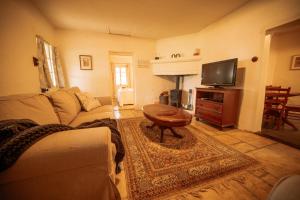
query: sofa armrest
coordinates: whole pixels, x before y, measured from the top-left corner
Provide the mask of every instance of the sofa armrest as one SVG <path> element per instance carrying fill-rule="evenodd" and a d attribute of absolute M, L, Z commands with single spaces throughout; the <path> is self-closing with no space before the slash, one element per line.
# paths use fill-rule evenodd
<path fill-rule="evenodd" d="M 112 105 L 112 98 L 110 96 L 107 96 L 103 97 L 96 97 L 102 105 Z"/>
<path fill-rule="evenodd" d="M 6 170 L 0 173 L 0 193 L 4 199 L 95 199 L 116 200 L 119 194 L 114 183 L 114 166 L 113 162 L 114 158 L 113 147 L 110 130 L 106 127 L 95 128 L 65 131 L 54 133 L 42 139 L 33 145 L 26 151 L 22 154 L 15 164 Z"/>

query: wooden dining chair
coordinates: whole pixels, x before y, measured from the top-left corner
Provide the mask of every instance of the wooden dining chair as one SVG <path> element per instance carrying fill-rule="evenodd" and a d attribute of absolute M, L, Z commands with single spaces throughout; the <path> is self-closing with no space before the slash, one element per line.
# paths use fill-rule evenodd
<path fill-rule="evenodd" d="M 285 116 L 286 120 L 290 126 L 292 126 L 295 131 L 298 131 L 298 129 L 294 124 L 289 121 L 292 120 L 300 120 L 300 105 L 286 105 L 286 107 Z"/>
<path fill-rule="evenodd" d="M 286 88 L 284 88 L 280 86 L 266 86 L 265 100 L 264 113 L 264 120 L 269 120 L 271 116 L 275 118 L 276 124 L 276 129 L 279 130 L 285 120 L 286 115 L 285 114 L 286 106 L 291 88 L 290 87 Z"/>
<path fill-rule="evenodd" d="M 266 92 L 270 90 L 272 91 L 273 90 L 282 88 L 280 87 L 282 86 L 277 86 L 270 85 L 266 86 Z"/>

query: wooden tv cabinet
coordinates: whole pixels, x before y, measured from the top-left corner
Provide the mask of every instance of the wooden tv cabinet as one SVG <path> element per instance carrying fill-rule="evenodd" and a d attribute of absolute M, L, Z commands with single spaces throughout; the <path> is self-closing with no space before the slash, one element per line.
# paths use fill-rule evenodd
<path fill-rule="evenodd" d="M 221 129 L 225 127 L 234 126 L 236 127 L 239 113 L 240 103 L 240 89 L 210 88 L 196 88 L 196 106 L 195 115 L 197 120 L 201 119 L 215 125 L 220 127 Z"/>

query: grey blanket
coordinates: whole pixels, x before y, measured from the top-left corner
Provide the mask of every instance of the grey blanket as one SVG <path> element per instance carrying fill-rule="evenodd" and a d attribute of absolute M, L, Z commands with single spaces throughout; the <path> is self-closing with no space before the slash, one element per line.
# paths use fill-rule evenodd
<path fill-rule="evenodd" d="M 0 171 L 4 170 L 11 166 L 19 157 L 22 153 L 32 145 L 41 139 L 51 134 L 56 132 L 69 130 L 89 128 L 96 127 L 109 127 L 111 131 L 111 141 L 115 144 L 117 151 L 115 158 L 116 166 L 116 173 L 119 173 L 120 171 L 119 163 L 123 160 L 125 153 L 124 147 L 121 140 L 121 136 L 117 128 L 117 124 L 115 120 L 109 119 L 102 119 L 84 123 L 75 128 L 66 125 L 60 124 L 54 124 L 40 125 L 35 122 L 31 120 L 25 119 L 13 119 L 11 120 L 6 120 L 0 121 Z"/>

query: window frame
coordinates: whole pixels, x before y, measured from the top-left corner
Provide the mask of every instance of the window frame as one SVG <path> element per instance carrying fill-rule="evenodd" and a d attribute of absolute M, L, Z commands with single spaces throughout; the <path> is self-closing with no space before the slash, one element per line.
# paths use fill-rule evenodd
<path fill-rule="evenodd" d="M 130 76 L 130 70 L 129 63 L 113 63 L 113 69 L 114 79 L 114 83 L 116 86 L 123 87 L 130 87 L 131 83 Z M 121 69 L 124 68 L 126 69 L 126 76 L 127 84 L 122 84 L 122 71 Z M 120 68 L 120 82 L 119 86 L 116 81 L 117 81 L 116 79 L 117 75 L 116 72 L 116 68 Z"/>

